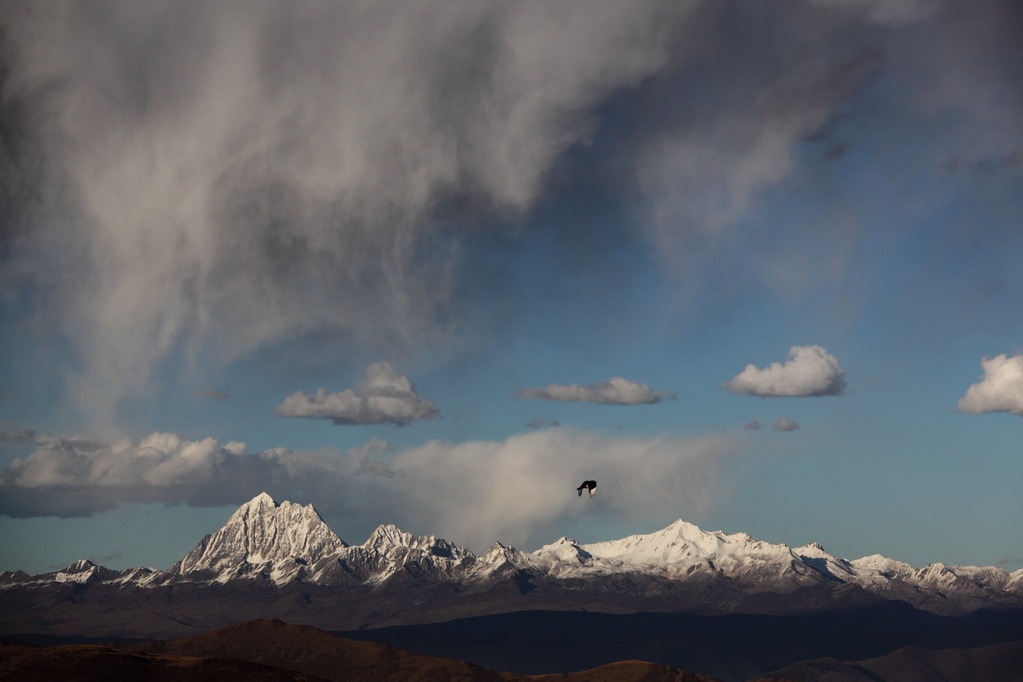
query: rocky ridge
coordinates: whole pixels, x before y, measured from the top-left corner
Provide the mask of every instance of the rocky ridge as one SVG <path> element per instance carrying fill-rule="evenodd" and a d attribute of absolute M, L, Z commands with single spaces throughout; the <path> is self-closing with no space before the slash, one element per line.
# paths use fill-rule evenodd
<path fill-rule="evenodd" d="M 606 542 L 580 544 L 566 537 L 528 553 L 497 543 L 480 557 L 463 547 L 434 536 L 415 536 L 389 524 L 378 527 L 362 545 L 349 545 L 330 529 L 312 506 L 275 501 L 264 492 L 240 507 L 221 529 L 209 535 L 166 572 L 149 567 L 116 571 L 81 560 L 58 572 L 32 576 L 19 572 L 0 572 L 0 588 L 61 583 L 149 588 L 185 584 L 209 585 L 253 581 L 278 586 L 294 585 L 344 586 L 375 590 L 403 582 L 419 586 L 448 585 L 460 591 L 480 592 L 512 578 L 526 589 L 545 584 L 572 591 L 606 593 L 625 587 L 646 597 L 689 595 L 718 590 L 724 610 L 758 595 L 775 596 L 819 590 L 862 591 L 886 600 L 900 600 L 937 613 L 962 613 L 987 606 L 1023 606 L 1023 570 L 1011 572 L 999 567 L 950 566 L 938 563 L 918 568 L 877 554 L 852 561 L 831 556 L 816 542 L 797 548 L 757 540 L 744 533 L 707 532 L 681 519 L 659 531 Z"/>

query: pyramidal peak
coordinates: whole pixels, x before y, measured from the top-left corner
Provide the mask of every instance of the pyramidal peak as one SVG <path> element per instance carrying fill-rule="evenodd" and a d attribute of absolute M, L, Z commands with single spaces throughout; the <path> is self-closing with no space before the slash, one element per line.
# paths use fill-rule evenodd
<path fill-rule="evenodd" d="M 407 547 L 417 544 L 415 536 L 408 532 L 403 531 L 393 524 L 382 524 L 373 531 L 363 546 L 367 548 L 374 548 L 380 550 L 384 549 L 390 546 L 399 547 Z M 425 540 L 431 540 L 434 538 L 422 538 Z"/>
<path fill-rule="evenodd" d="M 0 574 L 0 590 L 35 583 L 111 584 L 150 587 L 186 582 L 210 584 L 245 579 L 267 580 L 279 586 L 294 582 L 311 584 L 376 588 L 385 584 L 418 587 L 449 583 L 476 594 L 509 579 L 522 592 L 548 588 L 560 580 L 574 581 L 568 589 L 593 589 L 602 594 L 611 586 L 619 589 L 618 575 L 640 575 L 653 594 L 675 595 L 676 581 L 690 581 L 702 589 L 719 584 L 751 594 L 786 594 L 802 588 L 866 590 L 886 599 L 898 598 L 935 612 L 962 612 L 993 604 L 1023 604 L 1023 568 L 1012 573 L 1004 568 L 957 566 L 936 563 L 920 568 L 876 554 L 851 561 L 834 557 L 815 541 L 796 548 L 758 540 L 743 532 L 706 531 L 680 518 L 661 530 L 608 541 L 583 544 L 565 536 L 530 553 L 497 542 L 480 558 L 465 548 L 431 535 L 416 536 L 390 523 L 378 526 L 364 544 L 349 546 L 329 528 L 312 505 L 276 501 L 264 491 L 239 507 L 219 530 L 206 536 L 167 572 L 144 568 L 114 571 L 81 559 L 59 572 L 35 576 L 6 572 Z"/>
<path fill-rule="evenodd" d="M 169 572 L 182 574 L 197 571 L 209 571 L 220 573 L 230 569 L 231 575 L 223 576 L 228 579 L 249 568 L 280 569 L 282 564 L 307 565 L 344 548 L 348 545 L 330 529 L 311 504 L 306 506 L 286 501 L 278 504 L 264 491 L 239 508 L 221 529 L 207 536 L 190 552 L 171 568 Z"/>

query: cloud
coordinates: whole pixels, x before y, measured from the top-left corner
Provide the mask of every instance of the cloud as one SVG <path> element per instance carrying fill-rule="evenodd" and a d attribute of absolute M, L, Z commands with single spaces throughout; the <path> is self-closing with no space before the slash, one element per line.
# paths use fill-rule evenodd
<path fill-rule="evenodd" d="M 482 214 L 504 219 L 530 208 L 557 156 L 594 132 L 598 108 L 619 88 L 635 85 L 664 65 L 675 26 L 699 3 L 632 0 L 611 3 L 412 0 L 395 4 L 246 2 L 243 13 L 230 3 L 71 1 L 60 4 L 24 3 L 9 14 L 4 48 L 5 102 L 24 114 L 19 186 L 34 185 L 13 199 L 25 224 L 12 267 L 42 296 L 38 309 L 74 346 L 67 364 L 69 399 L 97 421 L 114 417 L 120 401 L 139 394 L 172 352 L 202 349 L 224 363 L 258 349 L 313 333 L 378 347 L 445 350 L 456 340 L 459 226 L 449 207 L 474 205 L 473 230 Z"/>
<path fill-rule="evenodd" d="M 842 395 L 846 387 L 845 374 L 837 359 L 820 346 L 791 346 L 786 364 L 776 362 L 761 370 L 751 364 L 730 381 L 721 386 L 732 393 L 754 395 L 766 397 L 807 397 L 811 396 Z"/>
<path fill-rule="evenodd" d="M 790 431 L 799 429 L 799 425 L 793 420 L 783 417 L 779 417 L 774 421 L 773 426 L 774 430 L 786 431 Z"/>
<path fill-rule="evenodd" d="M 226 400 L 230 398 L 228 394 L 212 390 L 202 390 L 196 393 L 197 397 L 220 400 Z"/>
<path fill-rule="evenodd" d="M 637 184 L 646 200 L 642 224 L 645 237 L 653 244 L 663 270 L 692 286 L 726 277 L 734 288 L 737 276 L 729 249 L 736 242 L 734 230 L 759 238 L 750 225 L 763 224 L 764 218 L 757 210 L 765 193 L 802 170 L 799 147 L 847 111 L 854 96 L 870 83 L 885 65 L 883 54 L 855 28 L 861 21 L 848 13 L 795 5 L 770 5 L 757 15 L 755 30 L 747 6 L 726 2 L 713 5 L 714 31 L 690 37 L 694 60 L 680 67 L 674 79 L 665 79 L 663 92 L 650 98 L 661 111 L 686 111 L 686 115 L 660 119 L 657 111 L 650 112 L 652 132 L 637 140 L 636 167 Z M 824 232 L 828 270 L 844 271 L 836 246 L 844 236 L 814 224 L 814 238 L 783 239 L 784 250 L 758 248 L 758 258 L 751 262 L 750 277 L 783 293 L 806 291 L 807 267 L 792 267 L 792 260 L 819 243 Z M 785 26 L 789 39 L 780 44 L 771 39 L 764 25 Z M 795 20 L 801 29 L 789 31 Z M 796 231 L 798 225 L 781 228 Z"/>
<path fill-rule="evenodd" d="M 556 420 L 545 417 L 536 417 L 525 424 L 526 426 L 531 429 L 551 428 L 560 426 L 560 422 Z"/>
<path fill-rule="evenodd" d="M 869 20 L 881 24 L 906 24 L 919 21 L 932 15 L 939 5 L 938 0 L 809 0 L 810 3 L 822 6 L 845 7 L 865 12 Z"/>
<path fill-rule="evenodd" d="M 136 443 L 53 438 L 0 472 L 0 512 L 9 516 L 88 515 L 129 502 L 159 502 L 205 506 L 240 504 L 265 489 L 277 498 L 314 503 L 323 515 L 343 517 L 349 524 L 364 518 L 367 534 L 377 523 L 394 522 L 412 531 L 441 534 L 448 539 L 483 548 L 497 539 L 518 544 L 547 541 L 569 519 L 583 513 L 612 520 L 691 516 L 707 511 L 728 492 L 720 474 L 722 460 L 738 452 L 740 440 L 728 434 L 697 437 L 607 437 L 561 428 L 514 435 L 502 441 L 475 441 L 455 444 L 438 440 L 392 453 L 384 441 L 371 441 L 359 449 L 300 451 L 278 448 L 252 453 L 241 443 L 222 444 L 211 438 L 191 441 L 172 434 L 153 434 Z M 599 507 L 581 508 L 574 489 L 584 478 L 600 481 Z M 343 535 L 352 529 L 336 528 Z"/>
<path fill-rule="evenodd" d="M 338 392 L 329 392 L 321 388 L 314 394 L 296 392 L 290 395 L 276 407 L 275 414 L 286 417 L 317 418 L 329 419 L 339 425 L 393 424 L 404 427 L 414 421 L 434 419 L 440 415 L 434 403 L 420 398 L 412 381 L 398 372 L 387 362 L 376 362 L 366 368 L 366 382 L 355 389 L 348 389 Z"/>
<path fill-rule="evenodd" d="M 617 377 L 613 377 L 605 382 L 582 386 L 577 384 L 567 385 L 552 384 L 543 389 L 529 388 L 518 393 L 519 397 L 574 402 L 585 402 L 615 405 L 657 404 L 666 399 L 671 400 L 677 398 L 677 393 L 664 390 L 653 390 L 646 384 Z"/>
<path fill-rule="evenodd" d="M 36 438 L 37 434 L 35 430 L 26 427 L 18 426 L 8 430 L 4 421 L 0 420 L 0 443 L 16 443 L 32 441 Z"/>
<path fill-rule="evenodd" d="M 764 424 L 756 419 L 752 419 L 745 424 L 743 428 L 750 430 L 759 430 L 764 428 Z"/>
<path fill-rule="evenodd" d="M 958 403 L 958 411 L 973 414 L 996 412 L 1007 412 L 1023 417 L 1023 355 L 1008 356 L 1004 353 L 992 358 L 982 358 L 981 363 L 984 375 L 980 381 L 970 386 Z"/>
<path fill-rule="evenodd" d="M 114 550 L 105 554 L 91 558 L 90 561 L 97 564 L 102 565 L 106 562 L 114 560 L 118 560 L 122 559 L 122 552 L 119 550 Z"/>

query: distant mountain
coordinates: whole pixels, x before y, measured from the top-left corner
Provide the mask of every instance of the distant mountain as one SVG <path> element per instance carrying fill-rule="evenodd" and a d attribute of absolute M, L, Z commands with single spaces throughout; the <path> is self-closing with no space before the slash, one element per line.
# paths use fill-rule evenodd
<path fill-rule="evenodd" d="M 206 630 L 251 618 L 271 616 L 297 620 L 335 630 L 443 620 L 527 609 L 582 609 L 611 612 L 682 611 L 701 613 L 787 613 L 900 601 L 937 614 L 963 614 L 979 608 L 1023 608 L 1023 570 L 933 564 L 920 568 L 876 555 L 850 561 L 832 556 L 816 543 L 797 548 L 757 540 L 744 533 L 707 532 L 681 519 L 657 532 L 584 545 L 565 537 L 529 553 L 497 543 L 481 556 L 436 536 L 414 536 L 391 525 L 380 525 L 362 545 L 349 545 L 330 529 L 312 506 L 276 502 L 264 492 L 240 507 L 220 530 L 207 536 L 167 571 L 141 567 L 117 572 L 81 559 L 62 571 L 33 576 L 20 571 L 0 573 L 0 631 L 82 634 L 91 617 L 90 631 L 109 635 L 166 636 Z"/>

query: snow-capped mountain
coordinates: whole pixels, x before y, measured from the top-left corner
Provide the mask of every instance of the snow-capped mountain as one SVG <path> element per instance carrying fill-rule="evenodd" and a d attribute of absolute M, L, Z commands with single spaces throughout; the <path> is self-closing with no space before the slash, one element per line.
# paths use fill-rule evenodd
<path fill-rule="evenodd" d="M 169 573 L 183 575 L 207 575 L 219 582 L 248 577 L 267 577 L 278 584 L 311 577 L 309 567 L 320 558 L 335 554 L 348 546 L 323 521 L 312 505 L 304 506 L 286 501 L 278 505 L 267 493 L 262 493 L 238 509 L 221 529 L 205 537 L 197 546 L 170 569 Z"/>
<path fill-rule="evenodd" d="M 431 536 L 414 536 L 391 525 L 380 525 L 362 545 L 349 545 L 327 526 L 311 504 L 277 503 L 264 492 L 240 507 L 221 529 L 209 535 L 166 572 L 148 568 L 113 571 L 82 560 L 59 572 L 30 577 L 21 572 L 0 574 L 0 588 L 65 584 L 150 588 L 172 585 L 214 585 L 265 584 L 281 588 L 296 585 L 375 591 L 399 587 L 415 590 L 447 585 L 454 595 L 480 595 L 512 581 L 522 593 L 556 595 L 560 603 L 582 595 L 598 595 L 601 604 L 628 599 L 660 600 L 655 604 L 676 604 L 676 608 L 748 609 L 758 595 L 784 602 L 786 594 L 793 609 L 822 595 L 861 595 L 900 600 L 940 613 L 961 613 L 984 606 L 1023 606 L 1023 569 L 1012 572 L 996 567 L 968 567 L 933 564 L 920 568 L 876 555 L 850 561 L 834 557 L 815 542 L 796 549 L 757 540 L 744 533 L 707 532 L 681 519 L 657 532 L 584 545 L 565 537 L 529 553 L 497 543 L 481 556 L 448 541 Z"/>

